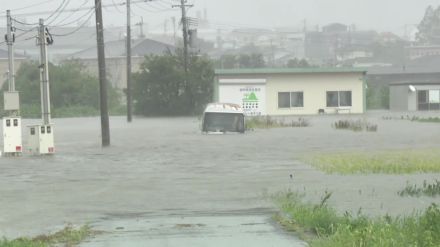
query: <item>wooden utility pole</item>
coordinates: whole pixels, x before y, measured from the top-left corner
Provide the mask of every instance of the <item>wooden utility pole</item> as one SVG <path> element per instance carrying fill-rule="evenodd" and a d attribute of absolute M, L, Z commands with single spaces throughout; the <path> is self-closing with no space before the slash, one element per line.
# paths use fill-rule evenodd
<path fill-rule="evenodd" d="M 188 29 L 186 13 L 186 8 L 189 7 L 193 7 L 193 5 L 188 5 L 186 4 L 186 0 L 181 0 L 181 4 L 179 5 L 173 5 L 173 7 L 180 7 L 182 12 L 182 20 L 181 18 L 183 37 L 183 42 L 184 48 L 183 46 L 184 58 L 184 66 L 185 74 L 187 74 L 188 70 Z M 186 77 L 188 76 L 186 75 L 185 75 Z"/>
<path fill-rule="evenodd" d="M 126 54 L 127 70 L 126 68 L 127 76 L 126 74 L 127 80 L 126 96 L 127 104 L 127 121 L 128 123 L 132 122 L 132 99 L 131 78 L 131 72 L 132 74 L 131 66 L 132 68 L 131 61 L 131 13 L 130 0 L 126 0 L 127 12 L 127 26 L 126 47 Z"/>
<path fill-rule="evenodd" d="M 108 108 L 107 93 L 108 95 L 107 88 L 106 71 L 105 62 L 104 39 L 103 31 L 102 8 L 102 0 L 95 0 L 95 11 L 96 23 L 97 45 L 98 61 L 99 71 L 100 93 L 100 100 L 101 120 L 101 124 L 102 146 L 105 147 L 110 146 L 110 140 L 109 119 Z"/>

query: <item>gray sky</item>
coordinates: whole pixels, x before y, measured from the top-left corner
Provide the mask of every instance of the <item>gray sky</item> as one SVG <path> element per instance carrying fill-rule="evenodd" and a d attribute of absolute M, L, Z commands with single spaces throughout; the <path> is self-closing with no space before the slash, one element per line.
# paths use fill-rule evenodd
<path fill-rule="evenodd" d="M 209 19 L 215 21 L 217 26 L 225 28 L 236 27 L 265 27 L 288 26 L 298 26 L 302 25 L 303 20 L 307 20 L 309 26 L 323 25 L 333 22 L 339 22 L 347 24 L 354 24 L 360 29 L 375 29 L 381 31 L 392 31 L 402 35 L 406 24 L 415 24 L 419 22 L 423 15 L 427 5 L 440 5 L 440 0 L 300 0 L 188 0 L 196 6 L 189 11 L 189 16 L 195 17 L 197 12 L 207 8 Z M 165 11 L 160 11 L 168 8 L 176 0 L 158 0 L 154 3 L 133 3 L 133 22 L 139 21 L 141 16 L 151 29 L 163 29 L 165 19 L 169 21 L 172 16 L 179 18 L 180 13 L 177 9 Z M 6 9 L 13 9 L 13 13 L 24 13 L 38 11 L 48 11 L 55 10 L 63 0 L 0 0 L 0 11 L 4 13 Z M 112 7 L 105 8 L 104 23 L 108 25 L 125 25 L 125 5 L 118 8 Z M 94 0 L 71 0 L 66 9 L 78 7 L 83 4 L 90 6 L 94 5 Z M 81 16 L 85 12 L 77 12 L 65 21 L 74 20 Z M 124 0 L 103 0 L 104 4 L 120 3 Z M 28 22 L 37 21 L 38 16 L 27 17 Z M 17 9 L 38 3 L 42 3 L 31 8 L 23 9 Z M 66 16 L 59 16 L 55 22 L 63 20 Z M 48 17 L 47 13 L 39 17 Z M 4 26 L 4 20 L 0 22 Z"/>

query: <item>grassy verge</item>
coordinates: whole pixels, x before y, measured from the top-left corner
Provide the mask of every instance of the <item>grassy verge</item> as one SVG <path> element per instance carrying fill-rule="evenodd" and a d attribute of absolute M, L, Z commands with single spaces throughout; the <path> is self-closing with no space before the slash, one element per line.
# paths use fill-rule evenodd
<path fill-rule="evenodd" d="M 97 234 L 97 232 L 92 230 L 89 226 L 84 226 L 77 229 L 71 226 L 67 226 L 62 230 L 50 235 L 42 235 L 32 238 L 20 238 L 13 240 L 8 240 L 6 239 L 0 240 L 0 247 L 39 247 L 62 246 L 73 246 L 77 245 L 84 240 L 88 238 Z"/>
<path fill-rule="evenodd" d="M 273 128 L 294 127 L 306 127 L 310 126 L 310 122 L 306 119 L 302 118 L 298 118 L 298 120 L 287 121 L 278 119 L 274 119 L 268 116 L 264 117 L 251 117 L 246 119 L 246 129 L 266 129 Z"/>
<path fill-rule="evenodd" d="M 435 173 L 440 173 L 440 150 L 400 150 L 398 151 L 376 152 L 325 153 L 308 156 L 303 158 L 303 161 L 327 173 L 352 174 L 376 174 L 380 173 L 389 174 Z"/>
<path fill-rule="evenodd" d="M 437 180 L 433 183 L 429 183 L 425 180 L 422 186 L 406 184 L 408 185 L 402 190 L 397 193 L 401 196 L 414 196 L 419 197 L 423 195 L 432 197 L 440 195 L 440 181 L 438 180 Z"/>
<path fill-rule="evenodd" d="M 440 246 L 440 208 L 436 205 L 432 205 L 423 212 L 415 213 L 410 216 L 395 218 L 388 216 L 373 219 L 359 214 L 355 216 L 348 213 L 339 216 L 336 211 L 325 203 L 330 196 L 327 192 L 320 204 L 304 203 L 301 195 L 289 192 L 275 197 L 277 203 L 281 210 L 282 214 L 277 215 L 276 218 L 285 228 L 296 232 L 313 247 L 384 247 L 407 246 L 420 246 L 429 247 Z"/>

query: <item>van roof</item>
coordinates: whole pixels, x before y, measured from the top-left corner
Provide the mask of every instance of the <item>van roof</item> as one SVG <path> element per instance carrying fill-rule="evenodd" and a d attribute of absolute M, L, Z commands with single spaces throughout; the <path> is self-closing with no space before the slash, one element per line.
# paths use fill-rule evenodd
<path fill-rule="evenodd" d="M 209 104 L 208 104 L 205 110 L 205 114 L 206 112 L 223 113 L 238 113 L 243 114 L 244 112 L 241 106 L 237 105 L 238 104 L 226 103 L 211 103 Z"/>

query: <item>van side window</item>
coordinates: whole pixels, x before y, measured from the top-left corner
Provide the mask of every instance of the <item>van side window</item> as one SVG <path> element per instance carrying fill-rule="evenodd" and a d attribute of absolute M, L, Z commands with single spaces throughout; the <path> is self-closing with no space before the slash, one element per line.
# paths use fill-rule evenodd
<path fill-rule="evenodd" d="M 51 126 L 47 126 L 47 133 L 50 134 L 51 132 Z"/>
<path fill-rule="evenodd" d="M 30 133 L 31 135 L 35 135 L 35 128 L 31 127 L 33 128 L 30 128 Z"/>
<path fill-rule="evenodd" d="M 6 122 L 6 127 L 10 127 L 11 125 L 10 119 L 7 119 Z"/>
<path fill-rule="evenodd" d="M 17 127 L 18 125 L 18 119 L 14 119 L 13 124 L 14 122 L 14 127 Z"/>
<path fill-rule="evenodd" d="M 41 126 L 41 134 L 45 134 L 45 126 Z"/>

